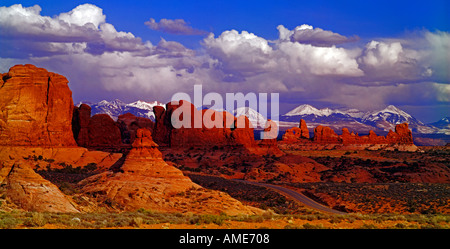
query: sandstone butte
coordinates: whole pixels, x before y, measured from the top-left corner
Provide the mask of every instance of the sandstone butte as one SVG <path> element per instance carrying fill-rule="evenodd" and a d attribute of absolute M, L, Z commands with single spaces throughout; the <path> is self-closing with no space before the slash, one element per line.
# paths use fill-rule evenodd
<path fill-rule="evenodd" d="M 114 202 L 121 206 L 126 210 L 135 210 L 139 208 L 144 208 L 153 210 L 218 214 L 224 212 L 230 215 L 240 214 L 253 214 L 260 213 L 263 211 L 249 206 L 246 206 L 224 193 L 205 189 L 194 183 L 178 169 L 168 164 L 163 160 L 161 152 L 158 150 L 158 146 L 153 140 L 150 130 L 146 129 L 138 129 L 131 149 L 120 169 L 116 172 L 108 171 L 85 179 L 79 183 L 83 192 L 93 195 L 100 193 L 100 198 L 104 198 Z"/>
<path fill-rule="evenodd" d="M 194 105 L 185 100 L 181 100 L 177 103 L 173 102 L 166 104 L 166 108 L 155 106 L 154 111 L 156 119 L 153 135 L 155 142 L 161 145 L 167 145 L 171 147 L 185 148 L 196 147 L 209 147 L 216 146 L 220 147 L 229 146 L 235 146 L 249 148 L 256 146 L 256 142 L 254 138 L 253 128 L 247 117 L 241 116 L 237 118 L 233 115 L 225 111 L 221 112 L 210 109 L 204 110 L 197 110 Z M 180 120 L 190 120 L 190 127 L 173 128 L 178 124 L 172 124 L 171 117 L 174 112 L 181 113 Z M 211 123 L 202 122 L 200 127 L 196 129 L 195 123 L 202 120 L 205 115 L 211 118 Z"/>
<path fill-rule="evenodd" d="M 10 68 L 9 72 L 1 75 L 0 82 L 0 145 L 15 146 L 61 146 L 65 147 L 70 146 L 76 146 L 71 129 L 71 123 L 73 106 L 72 93 L 68 86 L 68 81 L 65 77 L 28 64 L 26 65 L 17 65 Z"/>

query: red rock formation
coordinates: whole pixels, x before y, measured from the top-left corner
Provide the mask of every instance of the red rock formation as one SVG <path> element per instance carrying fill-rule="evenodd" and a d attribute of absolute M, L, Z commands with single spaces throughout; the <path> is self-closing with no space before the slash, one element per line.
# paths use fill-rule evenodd
<path fill-rule="evenodd" d="M 310 136 L 309 135 L 309 131 L 306 124 L 305 120 L 301 119 L 299 125 L 299 127 L 294 127 L 287 130 L 286 131 L 283 135 L 282 139 L 283 141 L 294 142 L 300 142 L 297 140 L 303 140 L 302 142 L 306 142 L 305 140 L 309 140 Z"/>
<path fill-rule="evenodd" d="M 131 113 L 128 113 L 121 115 L 118 117 L 117 124 L 120 129 L 122 138 L 122 142 L 126 144 L 131 144 L 133 143 L 136 136 L 136 131 L 141 128 L 145 128 L 150 130 L 151 131 L 153 130 L 154 126 L 154 122 L 147 118 L 141 117 L 137 117 Z"/>
<path fill-rule="evenodd" d="M 153 109 L 155 116 L 155 123 L 153 133 L 153 138 L 156 143 L 160 145 L 169 145 L 170 143 L 170 138 L 172 127 L 170 119 L 171 113 L 173 110 L 173 108 L 167 109 L 167 111 L 164 107 L 160 106 L 154 106 Z M 165 105 L 169 107 L 169 104 Z"/>
<path fill-rule="evenodd" d="M 227 118 L 230 119 L 234 119 L 234 123 L 233 127 L 238 127 L 233 130 L 234 131 L 228 130 L 226 131 L 230 131 L 230 137 L 232 138 L 229 143 L 234 144 L 242 145 L 246 148 L 256 147 L 256 142 L 254 138 L 253 127 L 249 119 L 245 116 L 240 116 L 236 118 L 231 114 L 227 112 L 223 112 L 224 114 L 224 121 L 226 117 Z"/>
<path fill-rule="evenodd" d="M 88 145 L 90 147 L 101 147 L 116 146 L 121 145 L 122 139 L 121 141 L 121 136 L 120 129 L 114 121 L 109 115 L 105 114 L 96 114 L 90 118 L 88 128 L 88 140 L 89 138 Z"/>
<path fill-rule="evenodd" d="M 281 156 L 285 154 L 279 149 L 277 144 L 278 128 L 276 122 L 270 119 L 269 118 L 266 122 L 264 132 L 259 144 L 263 151 L 262 155 L 263 154 L 279 156 Z"/>
<path fill-rule="evenodd" d="M 79 146 L 87 147 L 89 144 L 89 123 L 91 116 L 91 109 L 90 105 L 82 104 L 78 107 L 74 106 L 72 121 L 72 126 L 74 137 L 76 141 Z"/>
<path fill-rule="evenodd" d="M 68 80 L 63 76 L 32 65 L 17 65 L 11 68 L 8 73 L 2 75 L 0 82 L 0 145 L 15 146 L 13 145 L 28 146 L 77 146 L 73 137 L 71 124 L 72 118 L 73 102 L 68 84 Z"/>
<path fill-rule="evenodd" d="M 333 144 L 356 145 L 413 145 L 412 131 L 408 127 L 408 123 L 405 123 L 396 125 L 396 132 L 390 131 L 385 138 L 385 136 L 378 136 L 375 132 L 371 130 L 367 136 L 360 136 L 356 133 L 352 132 L 351 134 L 347 128 L 342 128 L 342 135 L 337 135 L 334 130 L 329 127 L 318 125 L 314 130 L 314 134 L 313 141 L 318 144 Z M 290 128 L 283 137 L 283 141 L 292 142 L 297 142 L 301 143 L 305 141 L 298 140 L 300 131 L 296 128 Z"/>
<path fill-rule="evenodd" d="M 23 161 L 18 162 L 0 163 L 0 184 L 5 191 L 5 195 L 14 203 L 25 210 L 41 212 L 78 212 L 78 211 L 65 195 L 52 183 L 44 179 L 33 170 L 30 165 Z"/>
<path fill-rule="evenodd" d="M 395 126 L 395 133 L 396 133 L 398 137 L 397 139 L 397 143 L 402 144 L 413 144 L 413 141 L 412 132 L 409 128 L 407 123 L 402 123 L 404 124 L 399 124 Z"/>
<path fill-rule="evenodd" d="M 108 172 L 92 176 L 79 183 L 82 187 L 83 192 L 92 194 L 100 193 L 99 198 L 104 198 L 116 203 L 126 210 L 134 210 L 142 208 L 157 210 L 184 212 L 209 213 L 213 213 L 217 214 L 223 212 L 230 214 L 242 213 L 247 214 L 251 214 L 260 211 L 257 209 L 245 206 L 236 200 L 215 191 L 207 191 L 198 185 L 194 183 L 179 170 L 176 168 L 167 164 L 162 158 L 162 153 L 157 149 L 158 145 L 152 140 L 152 136 L 150 131 L 146 129 L 138 129 L 136 133 L 136 138 L 133 143 L 132 149 L 127 156 L 123 165 L 118 173 Z M 226 206 L 222 204 L 227 202 Z"/>
<path fill-rule="evenodd" d="M 299 124 L 300 132 L 300 138 L 304 138 L 308 139 L 310 138 L 309 133 L 309 131 L 306 124 L 305 120 L 301 119 Z"/>
<path fill-rule="evenodd" d="M 340 143 L 340 141 L 339 137 L 334 131 L 334 130 L 329 127 L 318 125 L 314 130 L 314 134 L 313 141 L 317 143 L 334 144 Z"/>
<path fill-rule="evenodd" d="M 228 146 L 255 146 L 253 128 L 247 117 L 237 118 L 226 112 L 219 112 L 212 110 L 196 110 L 195 106 L 187 101 L 182 100 L 178 103 L 168 103 L 165 110 L 161 107 L 154 107 L 154 111 L 156 118 L 153 137 L 156 142 L 161 145 L 168 145 L 172 147 L 180 147 L 184 148 L 197 147 Z"/>

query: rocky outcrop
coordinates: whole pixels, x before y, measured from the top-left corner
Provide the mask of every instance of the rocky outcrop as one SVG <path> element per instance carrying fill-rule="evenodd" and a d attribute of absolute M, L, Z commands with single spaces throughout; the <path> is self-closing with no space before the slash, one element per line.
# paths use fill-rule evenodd
<path fill-rule="evenodd" d="M 122 142 L 122 143 L 127 144 L 131 144 L 133 143 L 136 136 L 136 131 L 141 128 L 144 128 L 153 131 L 154 126 L 154 122 L 151 120 L 147 118 L 141 117 L 137 117 L 131 113 L 127 113 L 122 115 L 118 116 L 117 124 L 121 132 Z"/>
<path fill-rule="evenodd" d="M 194 105 L 186 101 L 182 100 L 177 103 L 168 103 L 165 109 L 158 106 L 153 107 L 156 118 L 153 136 L 155 142 L 161 145 L 167 145 L 171 147 L 178 147 L 187 148 L 194 147 L 233 146 L 250 147 L 256 145 L 253 132 L 253 128 L 247 117 L 243 116 L 238 118 L 227 112 L 219 112 L 211 109 L 207 110 L 197 110 Z M 174 115 L 174 119 L 172 123 L 172 115 Z"/>
<path fill-rule="evenodd" d="M 91 108 L 87 105 L 83 104 L 79 107 L 75 107 L 74 110 L 72 120 L 73 134 L 78 145 L 87 148 L 96 148 L 98 149 L 114 147 L 118 147 L 122 145 L 122 138 L 121 131 L 118 124 L 107 114 L 97 114 L 91 117 L 90 118 Z"/>
<path fill-rule="evenodd" d="M 408 123 L 406 123 L 396 125 L 395 132 L 389 131 L 386 137 L 384 136 L 379 136 L 371 130 L 367 136 L 360 136 L 356 133 L 350 133 L 347 128 L 343 128 L 342 135 L 337 135 L 331 128 L 323 126 L 319 126 L 315 128 L 313 141 L 317 143 L 332 144 L 387 144 L 392 145 L 396 144 L 403 145 L 413 145 L 412 131 L 408 127 Z"/>
<path fill-rule="evenodd" d="M 154 122 L 147 118 L 137 117 L 131 113 L 127 113 L 119 116 L 116 123 L 108 114 L 98 114 L 91 117 L 91 107 L 85 104 L 81 104 L 78 108 L 76 105 L 73 112 L 72 125 L 73 133 L 76 141 L 79 146 L 90 148 L 96 148 L 100 149 L 103 147 L 119 147 L 125 144 L 132 144 L 136 134 L 136 130 L 140 128 L 145 128 L 153 131 Z"/>
<path fill-rule="evenodd" d="M 300 138 L 304 138 L 308 139 L 310 138 L 309 133 L 309 129 L 308 131 L 307 125 L 305 120 L 301 119 L 299 124 L 300 132 Z"/>
<path fill-rule="evenodd" d="M 404 124 L 399 124 L 395 126 L 395 132 L 389 131 L 388 136 L 387 134 L 386 139 L 389 143 L 408 144 L 413 144 L 413 141 L 412 132 L 409 128 L 407 123 L 402 123 Z"/>
<path fill-rule="evenodd" d="M 287 130 L 286 131 L 283 135 L 282 140 L 287 141 L 295 142 L 298 140 L 307 140 L 310 138 L 309 133 L 305 120 L 301 119 L 299 125 L 299 127 L 294 127 Z"/>
<path fill-rule="evenodd" d="M 209 213 L 213 213 L 217 214 L 223 212 L 230 214 L 244 213 L 245 214 L 251 214 L 260 211 L 258 209 L 246 206 L 225 194 L 220 192 L 206 190 L 194 183 L 179 170 L 176 168 L 167 164 L 162 158 L 162 154 L 158 149 L 158 145 L 154 142 L 150 131 L 146 129 L 138 129 L 131 150 L 127 156 L 124 163 L 118 172 L 107 171 L 107 172 L 92 176 L 79 183 L 82 187 L 82 192 L 97 196 L 97 198 L 104 199 L 116 204 L 121 208 L 125 210 L 135 210 L 141 208 L 156 210 L 184 212 Z"/>
<path fill-rule="evenodd" d="M 340 141 L 339 137 L 335 132 L 334 130 L 329 127 L 320 125 L 314 129 L 314 134 L 313 141 L 317 143 L 331 144 L 335 144 L 340 143 Z"/>
<path fill-rule="evenodd" d="M 73 106 L 72 93 L 68 86 L 68 80 L 63 76 L 32 65 L 14 65 L 7 74 L 2 74 L 0 81 L 0 145 L 15 146 L 15 145 L 26 146 L 77 146 L 73 137 L 71 123 Z"/>
<path fill-rule="evenodd" d="M 278 128 L 276 122 L 270 119 L 269 118 L 266 122 L 264 132 L 262 138 L 263 139 L 259 141 L 259 146 L 262 150 L 263 153 L 260 152 L 259 154 L 263 154 L 270 155 L 281 156 L 285 154 L 278 148 L 277 144 Z"/>
<path fill-rule="evenodd" d="M 368 135 L 361 136 L 357 133 L 351 132 L 346 128 L 342 128 L 342 134 L 338 135 L 332 128 L 320 125 L 314 129 L 314 136 L 311 140 L 303 136 L 307 130 L 295 127 L 287 130 L 283 136 L 281 147 L 294 149 L 293 146 L 302 147 L 296 149 L 314 149 L 314 150 L 339 148 L 356 150 L 360 149 L 379 150 L 377 149 L 408 151 L 417 151 L 418 147 L 414 145 L 411 131 L 406 123 L 395 125 L 395 133 L 391 129 L 386 136 L 379 136 L 374 131 L 370 130 Z M 306 127 L 306 123 L 302 120 L 300 123 L 300 127 Z"/>
<path fill-rule="evenodd" d="M 89 122 L 88 131 L 89 129 L 89 147 L 117 146 L 121 144 L 121 136 L 120 129 L 114 121 L 109 115 L 105 114 L 97 114 L 92 116 Z"/>
<path fill-rule="evenodd" d="M 24 161 L 19 162 L 2 162 L 0 165 L 0 192 L 8 198 L 15 204 L 21 208 L 29 211 L 48 212 L 79 212 L 65 195 L 52 183 L 44 179 L 33 170 L 31 165 Z"/>

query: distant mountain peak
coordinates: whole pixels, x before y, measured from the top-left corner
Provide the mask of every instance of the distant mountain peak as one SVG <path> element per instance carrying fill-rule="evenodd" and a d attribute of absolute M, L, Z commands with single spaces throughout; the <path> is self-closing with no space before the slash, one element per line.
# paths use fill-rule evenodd
<path fill-rule="evenodd" d="M 380 113 L 391 113 L 402 116 L 406 118 L 412 118 L 412 116 L 404 111 L 393 105 L 390 105 L 385 108 L 379 111 L 372 112 L 371 115 L 376 115 Z"/>
<path fill-rule="evenodd" d="M 332 125 L 354 127 L 358 126 L 368 128 L 366 127 L 371 127 L 371 129 L 386 132 L 392 129 L 394 129 L 396 124 L 404 123 L 408 123 L 413 132 L 428 134 L 440 132 L 438 128 L 447 126 L 450 122 L 443 124 L 445 118 L 437 123 L 426 125 L 409 114 L 394 105 L 389 105 L 382 109 L 364 112 L 356 109 L 336 109 L 326 108 L 318 109 L 308 104 L 304 104 L 297 107 L 285 114 L 281 116 L 281 121 L 296 123 L 298 123 L 300 119 L 304 119 L 308 122 L 317 125 Z"/>
<path fill-rule="evenodd" d="M 320 113 L 320 110 L 308 104 L 304 104 L 295 108 L 284 115 L 285 116 L 294 116 L 303 115 L 316 114 Z"/>
<path fill-rule="evenodd" d="M 236 109 L 235 109 L 233 114 L 237 117 L 242 116 L 242 115 L 246 116 L 255 128 L 259 126 L 260 127 L 264 127 L 266 122 L 266 118 L 261 114 L 255 110 L 249 107 L 240 107 Z"/>

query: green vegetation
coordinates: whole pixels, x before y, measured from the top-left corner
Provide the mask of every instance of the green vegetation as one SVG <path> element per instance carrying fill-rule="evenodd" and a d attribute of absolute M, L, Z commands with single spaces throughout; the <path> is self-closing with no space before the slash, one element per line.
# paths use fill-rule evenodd
<path fill-rule="evenodd" d="M 220 226 L 224 226 L 230 221 L 261 223 L 270 220 L 288 220 L 297 219 L 307 221 L 302 225 L 286 225 L 284 229 L 320 229 L 329 228 L 334 225 L 363 221 L 365 223 L 358 227 L 360 229 L 375 229 L 380 228 L 382 223 L 388 221 L 394 221 L 392 226 L 388 227 L 390 229 L 450 229 L 450 215 L 434 214 L 411 214 L 407 215 L 389 214 L 354 214 L 342 215 L 326 214 L 322 213 L 318 214 L 309 214 L 279 215 L 272 212 L 268 211 L 261 215 L 243 215 L 231 216 L 224 214 L 217 215 L 207 214 L 192 214 L 170 213 L 163 213 L 150 210 L 140 209 L 134 212 L 110 213 L 80 213 L 76 214 L 64 213 L 50 213 L 26 212 L 14 210 L 10 212 L 0 212 L 0 229 L 25 228 L 37 228 L 46 225 L 56 225 L 56 227 L 65 228 L 97 229 L 101 228 L 140 227 L 147 224 L 184 224 L 193 225 L 214 224 Z M 313 221 L 320 221 L 319 224 L 314 224 Z"/>

